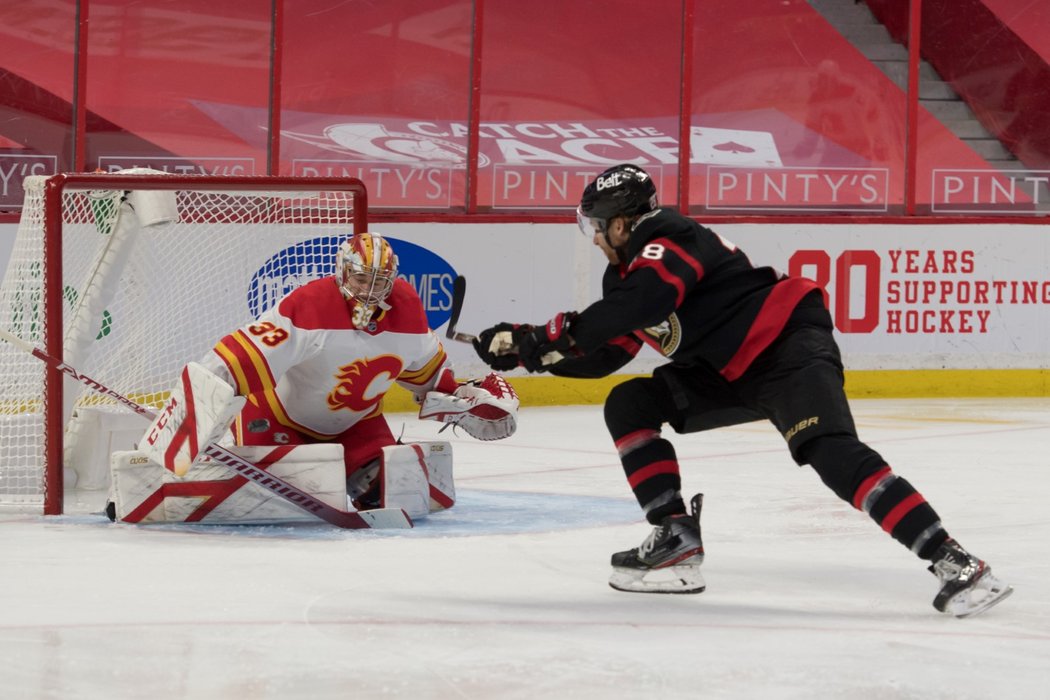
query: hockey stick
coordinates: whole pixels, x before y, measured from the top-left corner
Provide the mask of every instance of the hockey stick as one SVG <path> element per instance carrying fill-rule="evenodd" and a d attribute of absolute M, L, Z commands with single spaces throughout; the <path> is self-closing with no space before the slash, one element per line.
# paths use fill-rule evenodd
<path fill-rule="evenodd" d="M 459 332 L 456 330 L 464 301 L 465 297 L 465 279 L 462 275 L 454 279 L 450 318 L 446 333 L 447 339 L 473 344 L 478 341 L 478 336 Z M 545 364 L 552 364 L 563 359 L 563 355 L 555 350 L 544 355 Z M 516 354 L 519 349 L 509 341 L 502 343 L 500 354 Z M 511 334 L 507 333 L 508 339 Z"/>
<path fill-rule="evenodd" d="M 465 297 L 465 277 L 459 276 L 454 279 L 451 307 L 451 312 L 446 333 L 447 338 L 453 340 L 472 344 L 478 340 L 477 336 L 459 332 L 456 329 L 462 309 Z"/>
<path fill-rule="evenodd" d="M 330 505 L 218 445 L 212 442 L 202 450 L 204 454 L 234 471 L 241 476 L 274 493 L 331 525 L 346 529 L 383 528 L 412 528 L 412 521 L 402 509 L 380 509 L 356 512 L 343 511 Z M 126 408 L 151 420 L 156 416 L 154 412 L 112 389 L 89 377 L 80 373 L 74 368 L 58 360 L 18 337 L 0 328 L 0 338 L 29 353 L 63 373 L 79 381 L 98 393 L 111 397 Z"/>
<path fill-rule="evenodd" d="M 473 344 L 479 340 L 478 336 L 470 334 L 459 332 L 456 329 L 465 299 L 465 277 L 457 276 L 453 283 L 453 290 L 450 317 L 446 333 L 446 337 L 455 341 Z M 517 351 L 516 347 L 509 344 L 504 346 L 505 350 L 513 352 Z"/>

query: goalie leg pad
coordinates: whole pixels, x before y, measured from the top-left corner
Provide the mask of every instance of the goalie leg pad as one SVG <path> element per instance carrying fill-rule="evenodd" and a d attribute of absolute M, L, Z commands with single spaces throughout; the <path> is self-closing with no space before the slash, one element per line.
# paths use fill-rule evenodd
<path fill-rule="evenodd" d="M 205 459 L 195 464 L 183 479 L 151 460 L 141 451 L 114 452 L 111 462 L 112 495 L 116 519 L 131 523 L 197 522 L 208 524 L 254 524 L 304 521 L 317 522 L 316 518 L 274 492 L 230 471 L 228 467 Z M 329 443 L 304 445 L 231 447 L 229 450 L 332 506 L 341 509 L 346 506 L 345 473 L 341 445 Z"/>
<path fill-rule="evenodd" d="M 453 507 L 455 500 L 455 490 L 452 466 L 452 449 L 450 443 L 442 441 L 431 441 L 384 447 L 380 473 L 380 508 L 403 508 L 411 518 L 418 518 L 433 512 Z"/>
<path fill-rule="evenodd" d="M 245 397 L 237 396 L 233 387 L 198 363 L 189 363 L 184 369 L 168 400 L 147 429 L 139 445 L 151 461 L 162 465 L 177 476 L 185 476 L 197 460 L 199 454 L 207 445 L 218 440 L 228 428 L 246 402 Z"/>

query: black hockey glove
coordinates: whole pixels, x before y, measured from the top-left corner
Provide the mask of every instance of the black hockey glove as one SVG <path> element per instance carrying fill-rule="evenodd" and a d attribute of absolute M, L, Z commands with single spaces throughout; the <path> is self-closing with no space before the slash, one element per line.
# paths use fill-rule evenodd
<path fill-rule="evenodd" d="M 572 324 L 578 315 L 576 311 L 558 314 L 543 326 L 535 328 L 521 338 L 518 344 L 522 364 L 530 372 L 543 372 L 567 356 L 581 354 L 576 350 L 574 342 L 569 333 Z"/>
<path fill-rule="evenodd" d="M 507 371 L 517 368 L 521 363 L 519 353 L 519 348 L 522 338 L 531 333 L 535 327 L 530 324 L 522 324 L 500 323 L 481 332 L 478 338 L 473 344 L 478 356 L 495 371 Z"/>

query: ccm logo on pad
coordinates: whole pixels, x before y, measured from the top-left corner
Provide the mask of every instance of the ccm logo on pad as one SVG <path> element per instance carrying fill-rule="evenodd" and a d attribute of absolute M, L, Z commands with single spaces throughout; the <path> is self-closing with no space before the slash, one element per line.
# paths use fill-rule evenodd
<path fill-rule="evenodd" d="M 165 407 L 162 414 L 151 431 L 147 439 L 148 444 L 153 445 L 159 437 L 159 434 L 171 417 L 177 405 L 177 401 L 173 398 Z"/>

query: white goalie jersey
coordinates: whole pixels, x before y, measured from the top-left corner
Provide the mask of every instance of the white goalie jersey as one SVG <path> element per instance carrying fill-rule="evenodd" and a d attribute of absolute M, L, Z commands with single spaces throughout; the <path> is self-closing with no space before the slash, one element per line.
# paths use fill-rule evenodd
<path fill-rule="evenodd" d="M 188 363 L 170 397 L 145 434 L 141 451 L 113 455 L 114 517 L 130 522 L 200 521 L 237 522 L 303 517 L 280 502 L 271 508 L 273 496 L 200 454 L 207 444 L 221 440 L 235 414 L 234 437 L 248 461 L 266 460 L 268 468 L 285 471 L 285 479 L 307 478 L 302 490 L 346 497 L 353 476 L 365 477 L 351 498 L 360 498 L 365 507 L 400 508 L 415 518 L 452 505 L 455 499 L 450 443 L 377 444 L 382 456 L 360 469 L 347 471 L 342 444 L 327 444 L 324 454 L 270 430 L 273 422 L 323 443 L 341 436 L 360 422 L 381 415 L 383 397 L 395 382 L 414 393 L 420 404 L 420 418 L 456 425 L 477 439 L 495 440 L 515 433 L 518 399 L 512 387 L 497 374 L 457 384 L 439 340 L 429 328 L 421 301 L 407 282 L 396 281 L 387 307 L 362 328 L 353 322 L 350 309 L 333 278 L 323 278 L 295 290 L 257 320 L 225 336 L 201 363 Z M 368 447 L 367 435 L 353 443 Z M 372 486 L 379 485 L 376 505 Z"/>
<path fill-rule="evenodd" d="M 224 337 L 201 363 L 218 375 L 227 379 L 239 393 L 272 414 L 281 424 L 322 440 L 336 436 L 361 420 L 381 414 L 383 397 L 396 382 L 421 398 L 433 387 L 449 361 L 439 339 L 429 328 L 422 304 L 409 283 L 398 279 L 388 300 L 389 309 L 380 309 L 364 330 L 353 327 L 349 307 L 333 278 L 328 277 L 308 283 L 288 295 L 256 321 Z"/>

